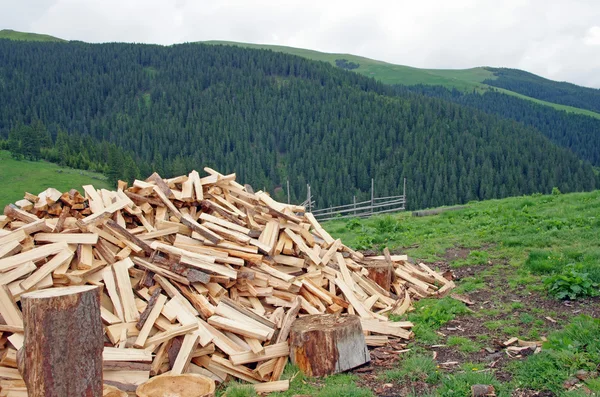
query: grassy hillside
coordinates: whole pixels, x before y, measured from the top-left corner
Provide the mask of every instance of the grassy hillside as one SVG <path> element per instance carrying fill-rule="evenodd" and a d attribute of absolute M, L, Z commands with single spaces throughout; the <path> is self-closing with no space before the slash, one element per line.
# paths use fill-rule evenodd
<path fill-rule="evenodd" d="M 2 183 L 0 186 L 0 208 L 21 199 L 26 191 L 35 194 L 37 194 L 49 187 L 53 187 L 63 192 L 73 188 L 81 189 L 81 185 L 92 184 L 98 188 L 109 188 L 110 186 L 103 175 L 91 172 L 61 167 L 55 164 L 42 161 L 37 162 L 27 161 L 18 161 L 13 159 L 8 151 L 0 151 L 0 175 L 2 175 Z"/>
<path fill-rule="evenodd" d="M 325 53 L 312 50 L 291 47 L 222 41 L 205 41 L 204 44 L 219 45 L 232 45 L 256 49 L 264 49 L 287 53 L 319 61 L 323 61 L 335 65 L 336 59 L 344 59 L 361 65 L 353 71 L 376 79 L 388 84 L 415 84 L 438 85 L 464 90 L 481 89 L 486 89 L 487 85 L 481 84 L 481 81 L 494 78 L 494 74 L 483 68 L 477 68 L 461 70 L 446 70 L 422 69 L 401 65 L 392 64 L 350 54 Z"/>
<path fill-rule="evenodd" d="M 25 32 L 21 32 L 8 29 L 0 30 L 0 39 L 6 39 L 22 41 L 28 41 L 51 42 L 63 42 L 67 40 L 65 40 L 52 36 L 43 34 L 29 33 Z"/>
<path fill-rule="evenodd" d="M 222 41 L 205 41 L 204 44 L 217 45 L 231 45 L 257 49 L 264 49 L 287 53 L 315 60 L 327 62 L 334 65 L 336 60 L 343 59 L 360 64 L 354 71 L 387 84 L 415 85 L 419 84 L 430 85 L 439 85 L 449 88 L 455 88 L 462 91 L 475 91 L 484 92 L 492 89 L 540 104 L 552 107 L 556 109 L 597 118 L 600 118 L 600 113 L 577 107 L 534 98 L 515 91 L 505 89 L 501 87 L 492 87 L 482 82 L 489 82 L 498 78 L 493 71 L 484 67 L 479 67 L 468 69 L 423 69 L 400 65 L 392 64 L 350 54 L 325 53 L 317 51 L 292 47 Z"/>

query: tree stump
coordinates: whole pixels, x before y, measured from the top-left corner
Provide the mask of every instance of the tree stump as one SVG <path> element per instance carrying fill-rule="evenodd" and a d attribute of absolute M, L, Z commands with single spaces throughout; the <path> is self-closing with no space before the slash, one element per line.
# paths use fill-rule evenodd
<path fill-rule="evenodd" d="M 390 291 L 391 287 L 393 270 L 392 265 L 385 262 L 376 262 L 372 261 L 364 263 L 364 267 L 368 272 L 368 277 L 380 286 L 386 291 Z"/>
<path fill-rule="evenodd" d="M 101 397 L 103 393 L 102 363 L 103 345 L 103 329 L 100 314 L 100 299 L 99 288 L 95 286 L 74 286 L 37 291 L 23 294 L 21 298 L 24 322 L 24 344 L 18 354 L 18 367 L 27 387 L 29 397 Z"/>
<path fill-rule="evenodd" d="M 291 360 L 308 376 L 324 376 L 345 371 L 361 365 L 370 361 L 370 356 L 365 340 L 359 316 L 341 316 L 333 314 L 324 315 L 310 315 L 298 319 L 292 324 L 290 339 Z"/>
<path fill-rule="evenodd" d="M 179 397 L 213 397 L 215 389 L 215 382 L 211 379 L 203 375 L 191 373 L 179 375 L 166 374 L 154 377 L 137 388 L 136 392 L 136 396 L 141 397 L 154 397 L 158 396 Z"/>

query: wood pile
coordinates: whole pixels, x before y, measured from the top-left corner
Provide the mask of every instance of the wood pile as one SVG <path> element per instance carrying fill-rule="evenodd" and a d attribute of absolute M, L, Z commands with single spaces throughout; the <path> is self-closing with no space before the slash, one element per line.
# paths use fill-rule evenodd
<path fill-rule="evenodd" d="M 26 395 L 16 365 L 16 354 L 23 344 L 23 322 L 19 297 L 27 291 L 85 284 L 102 286 L 101 313 L 105 331 L 104 382 L 130 392 L 153 376 L 168 372 L 172 374 L 197 373 L 221 382 L 233 377 L 253 384 L 260 393 L 286 389 L 289 382 L 279 380 L 290 353 L 288 340 L 291 324 L 299 316 L 324 313 L 347 313 L 359 315 L 368 346 L 381 346 L 393 338 L 411 339 L 411 322 L 388 322 L 388 314 L 402 314 L 410 310 L 414 299 L 447 294 L 455 285 L 422 263 L 414 266 L 403 256 L 365 257 L 329 235 L 303 207 L 276 202 L 268 194 L 237 183 L 234 174 L 226 175 L 205 167 L 208 176 L 201 177 L 196 170 L 187 175 L 165 180 L 155 173 L 145 181 L 136 180 L 131 187 L 121 181 L 116 192 L 84 185 L 84 196 L 75 190 L 63 193 L 51 188 L 37 195 L 26 193 L 24 199 L 6 207 L 0 221 L 0 344 L 2 350 L 0 362 L 1 395 Z"/>

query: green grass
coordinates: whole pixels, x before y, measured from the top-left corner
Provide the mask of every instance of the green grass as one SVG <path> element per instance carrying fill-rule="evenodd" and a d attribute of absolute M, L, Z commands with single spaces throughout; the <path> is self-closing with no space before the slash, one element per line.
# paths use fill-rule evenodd
<path fill-rule="evenodd" d="M 453 335 L 448 337 L 447 341 L 447 345 L 452 347 L 456 347 L 460 351 L 464 353 L 474 353 L 481 350 L 481 346 L 477 343 L 468 338 L 464 337 L 458 336 Z"/>
<path fill-rule="evenodd" d="M 600 319 L 583 316 L 575 318 L 565 329 L 550 334 L 540 354 L 530 356 L 527 360 L 514 363 L 513 369 L 516 386 L 525 386 L 532 389 L 542 391 L 549 391 L 559 394 L 564 392 L 563 383 L 577 372 L 581 370 L 592 373 L 600 366 Z M 592 392 L 600 393 L 600 383 L 597 378 L 592 377 L 585 382 Z"/>
<path fill-rule="evenodd" d="M 373 397 L 373 393 L 369 390 L 356 385 L 357 377 L 351 374 L 339 374 L 323 378 L 310 378 L 306 377 L 299 371 L 297 367 L 287 364 L 281 379 L 291 379 L 289 391 L 279 392 L 269 394 L 270 397 L 290 397 L 298 395 L 308 395 L 318 397 L 335 397 L 339 396 L 358 397 Z M 233 381 L 219 387 L 216 394 L 217 396 L 236 397 L 254 397 L 258 395 L 251 386 Z"/>
<path fill-rule="evenodd" d="M 351 54 L 335 53 L 327 53 L 306 49 L 283 46 L 234 42 L 228 41 L 204 41 L 203 44 L 214 45 L 231 45 L 254 49 L 264 49 L 291 54 L 314 60 L 326 62 L 335 65 L 336 59 L 345 59 L 351 62 L 358 63 L 359 67 L 353 71 L 391 85 L 397 84 L 408 85 L 440 85 L 451 89 L 455 88 L 462 91 L 477 91 L 481 93 L 492 90 L 564 111 L 596 118 L 600 118 L 600 113 L 565 105 L 561 105 L 529 97 L 512 91 L 483 84 L 484 80 L 497 78 L 493 73 L 484 67 L 478 67 L 467 69 L 423 69 L 402 65 L 393 64 Z"/>
<path fill-rule="evenodd" d="M 67 40 L 64 40 L 53 36 L 42 34 L 31 33 L 15 31 L 10 29 L 4 29 L 0 31 L 0 39 L 7 39 L 21 41 L 29 41 L 52 42 L 63 42 Z"/>
<path fill-rule="evenodd" d="M 6 205 L 22 199 L 25 192 L 37 194 L 43 191 L 49 187 L 53 187 L 62 192 L 75 188 L 81 190 L 81 185 L 92 184 L 97 188 L 111 188 L 103 175 L 101 174 L 59 166 L 55 164 L 43 161 L 34 162 L 30 161 L 18 161 L 13 159 L 8 151 L 0 151 L 0 174 L 2 177 L 2 183 L 0 186 L 0 206 L 2 209 Z"/>
<path fill-rule="evenodd" d="M 430 383 L 436 383 L 441 379 L 441 374 L 437 365 L 437 364 L 430 355 L 416 353 L 403 356 L 398 368 L 385 371 L 383 374 L 383 380 L 401 382 L 406 380 L 413 381 L 422 381 Z"/>
<path fill-rule="evenodd" d="M 433 262 L 446 260 L 445 254 L 448 249 L 456 247 L 471 247 L 467 259 L 453 259 L 449 264 L 462 266 L 479 265 L 483 269 L 492 269 L 495 263 L 505 263 L 515 268 L 516 284 L 527 285 L 539 283 L 541 275 L 559 271 L 568 263 L 572 263 L 580 270 L 585 270 L 595 281 L 600 275 L 600 241 L 596 236 L 600 235 L 600 191 L 555 195 L 536 195 L 469 203 L 467 209 L 445 212 L 437 216 L 423 217 L 412 217 L 408 212 L 360 220 L 352 219 L 325 222 L 323 227 L 350 247 L 381 250 L 386 246 L 423 261 Z M 481 280 L 473 279 L 472 284 L 479 284 Z"/>

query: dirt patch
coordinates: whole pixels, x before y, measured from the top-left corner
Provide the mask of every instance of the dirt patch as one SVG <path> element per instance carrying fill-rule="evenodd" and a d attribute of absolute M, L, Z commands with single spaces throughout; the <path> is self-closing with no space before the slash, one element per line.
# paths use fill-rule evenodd
<path fill-rule="evenodd" d="M 564 328 L 575 316 L 582 314 L 600 318 L 600 297 L 577 301 L 560 301 L 548 296 L 544 292 L 532 290 L 527 284 L 517 285 L 511 284 L 508 280 L 514 280 L 516 269 L 504 261 L 495 261 L 486 264 L 457 267 L 450 267 L 449 262 L 467 258 L 472 250 L 464 247 L 456 247 L 447 250 L 444 256 L 445 260 L 428 264 L 429 266 L 452 274 L 458 287 L 462 278 L 477 277 L 483 281 L 484 287 L 474 291 L 462 294 L 475 303 L 468 306 L 472 313 L 458 316 L 439 329 L 440 341 L 438 345 L 426 345 L 415 339 L 408 347 L 413 347 L 413 343 L 429 352 L 436 361 L 440 369 L 446 373 L 451 373 L 465 370 L 464 364 L 472 362 L 472 371 L 491 371 L 500 382 L 510 382 L 512 378 L 509 366 L 512 361 L 525 359 L 530 352 L 525 352 L 522 357 L 509 357 L 502 343 L 512 336 L 526 339 L 527 335 L 539 334 L 537 340 L 556 330 Z M 403 356 L 405 341 L 399 340 L 389 345 L 371 349 L 372 362 L 353 371 L 359 378 L 357 382 L 359 386 L 371 389 L 376 396 L 394 396 L 421 395 L 434 393 L 436 387 L 422 381 L 388 381 L 384 375 L 385 370 L 397 368 Z M 513 396 L 524 397 L 546 397 L 554 394 L 524 389 L 518 389 L 513 392 Z M 472 348 L 463 348 L 459 345 L 450 347 L 447 340 L 453 336 L 470 339 Z M 530 333 L 531 327 L 535 327 L 535 333 Z"/>
<path fill-rule="evenodd" d="M 451 262 L 458 259 L 466 259 L 469 255 L 471 251 L 470 249 L 462 247 L 454 247 L 446 250 L 444 254 L 444 258 L 447 262 Z"/>

